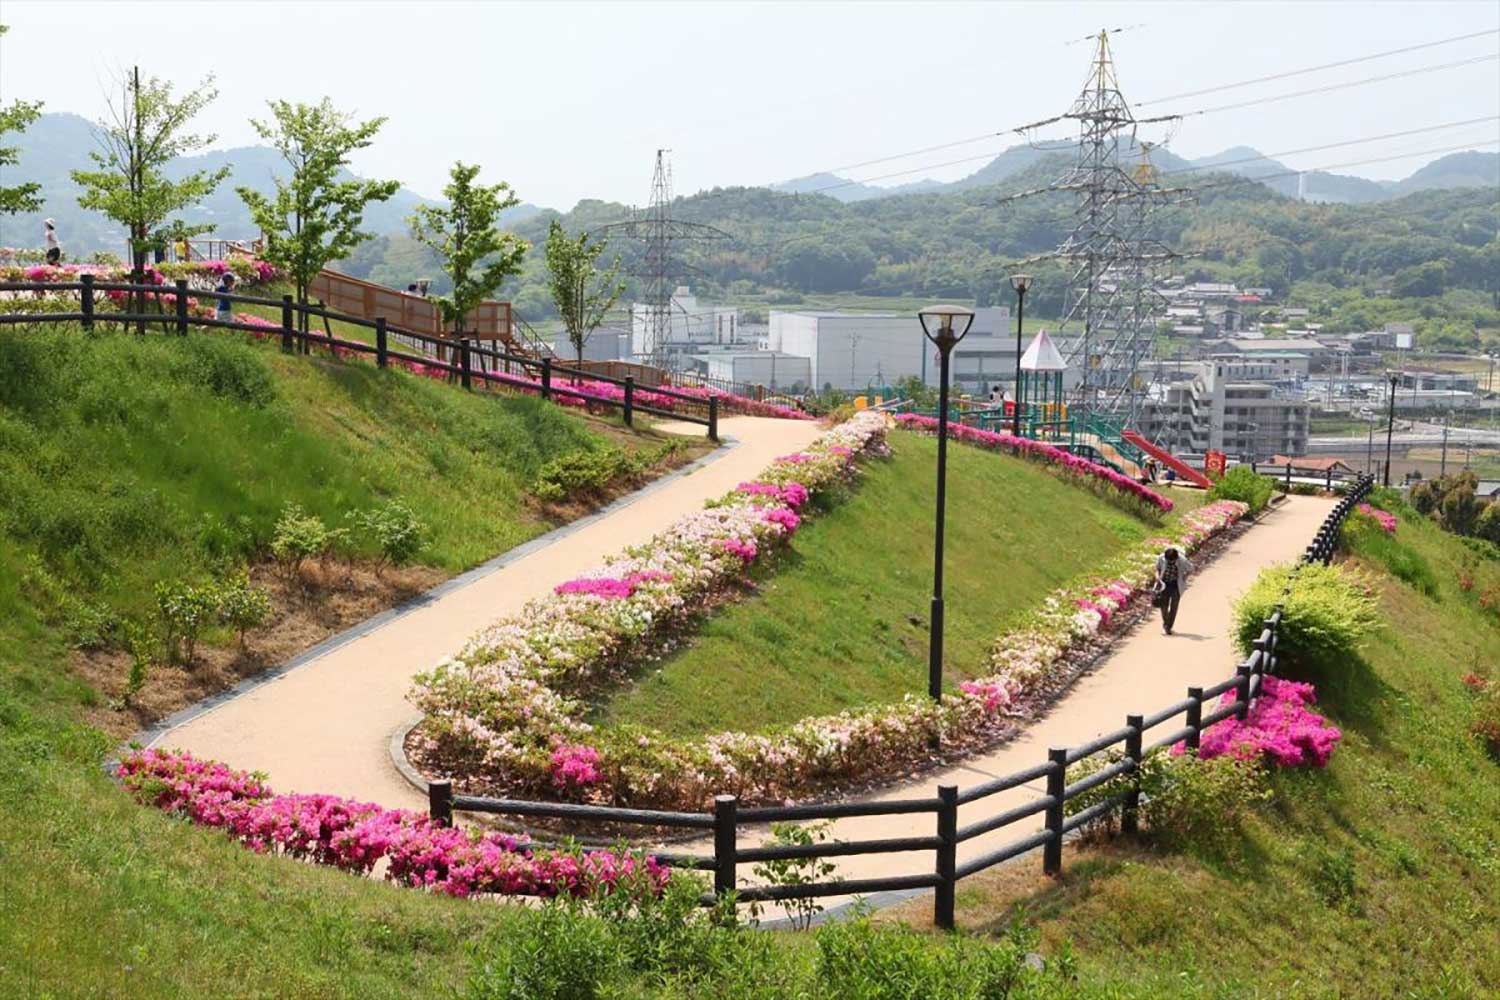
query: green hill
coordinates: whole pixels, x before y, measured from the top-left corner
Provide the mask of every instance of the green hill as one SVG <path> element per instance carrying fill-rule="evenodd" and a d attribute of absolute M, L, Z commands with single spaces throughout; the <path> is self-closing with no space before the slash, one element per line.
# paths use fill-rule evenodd
<path fill-rule="evenodd" d="M 801 527 L 787 554 L 755 573 L 755 594 L 709 617 L 703 632 L 604 707 L 607 718 L 685 734 L 728 728 L 754 728 L 869 703 L 897 701 L 906 693 L 926 691 L 936 440 L 899 430 L 891 434 L 892 457 L 871 463 L 851 497 Z M 1049 591 L 1151 532 L 1147 524 L 1021 460 L 961 445 L 950 448 L 945 583 L 945 662 L 950 682 L 982 674 L 992 642 L 1004 630 L 1007 617 L 1031 609 Z"/>
<path fill-rule="evenodd" d="M 1285 770 L 1272 773 L 1273 800 L 1215 845 L 1197 845 L 1173 852 L 1123 840 L 1069 854 L 1062 881 L 1037 890 L 1033 860 L 960 888 L 960 927 L 999 933 L 1015 917 L 1039 925 L 1047 942 L 1072 941 L 1083 981 L 1127 996 L 1492 997 L 1500 987 L 1500 958 L 1491 932 L 1500 920 L 1500 764 L 1469 731 L 1479 700 L 1461 679 L 1472 670 L 1500 685 L 1500 616 L 1483 604 L 1500 602 L 1500 550 L 1452 537 L 1407 510 L 1393 539 L 1367 534 L 1354 557 L 1371 570 L 1387 626 L 1334 671 L 1317 676 L 1319 709 L 1344 731 L 1343 741 L 1326 770 Z"/>

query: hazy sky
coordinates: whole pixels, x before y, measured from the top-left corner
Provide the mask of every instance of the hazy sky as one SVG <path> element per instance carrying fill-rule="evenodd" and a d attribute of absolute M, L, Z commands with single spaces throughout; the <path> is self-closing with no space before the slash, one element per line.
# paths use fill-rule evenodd
<path fill-rule="evenodd" d="M 0 45 L 0 96 L 44 100 L 48 109 L 98 117 L 110 74 L 132 64 L 186 85 L 213 71 L 222 94 L 203 124 L 228 147 L 256 141 L 246 121 L 271 97 L 310 101 L 329 95 L 338 107 L 390 118 L 377 144 L 355 163 L 361 174 L 396 178 L 422 194 L 437 194 L 452 160 L 478 161 L 486 178 L 507 179 L 526 201 L 565 209 L 584 196 L 639 203 L 647 199 L 655 148 L 670 147 L 677 194 L 719 185 L 762 184 L 1014 127 L 1063 112 L 1080 89 L 1093 51 L 1082 37 L 1103 27 L 1127 29 L 1112 38 L 1122 88 L 1132 102 L 1157 98 L 1500 27 L 1500 2 L 1477 2 L 963 3 L 636 3 L 156 2 L 82 3 L 3 0 L 0 18 L 13 28 Z M 1189 158 L 1243 144 L 1274 153 L 1500 113 L 1500 63 L 1493 60 L 1319 95 L 1187 118 L 1172 131 L 1170 149 Z M 1483 56 L 1500 51 L 1500 34 L 1207 95 L 1146 105 L 1137 114 L 1188 111 Z M 1495 149 L 1500 125 L 1491 123 L 1280 158 L 1301 170 L 1461 145 Z M 1017 139 L 1007 137 L 842 172 L 860 179 L 912 170 L 881 182 L 962 176 Z M 1437 153 L 1338 169 L 1377 178 L 1401 178 Z M 968 156 L 974 162 L 931 167 Z"/>

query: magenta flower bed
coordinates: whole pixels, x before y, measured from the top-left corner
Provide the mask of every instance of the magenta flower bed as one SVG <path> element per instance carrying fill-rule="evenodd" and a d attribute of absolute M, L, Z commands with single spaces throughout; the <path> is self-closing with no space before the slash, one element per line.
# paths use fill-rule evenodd
<path fill-rule="evenodd" d="M 1140 501 L 1162 512 L 1169 512 L 1175 507 L 1171 500 L 1118 472 L 1046 443 L 1009 434 L 978 429 L 955 423 L 948 423 L 948 435 L 950 439 L 997 451 L 1011 452 L 1058 468 L 1071 475 L 1098 483 Z M 938 424 L 937 418 L 914 414 L 900 414 L 895 419 L 900 426 L 913 431 L 935 434 Z"/>
<path fill-rule="evenodd" d="M 187 752 L 149 749 L 131 753 L 122 760 L 117 776 L 138 800 L 202 826 L 219 828 L 251 850 L 276 853 L 365 875 L 383 858 L 389 863 L 384 878 L 398 884 L 463 897 L 481 894 L 583 896 L 612 891 L 659 892 L 670 874 L 650 856 L 604 851 L 577 853 L 532 850 L 527 840 L 497 832 L 474 833 L 433 824 L 424 814 L 323 794 L 274 794 L 260 776 L 196 757 Z M 589 783 L 592 765 L 585 748 L 560 748 L 556 776 L 561 783 Z"/>
<path fill-rule="evenodd" d="M 1357 507 L 1357 512 L 1373 519 L 1386 534 L 1395 534 L 1397 527 L 1397 519 L 1394 515 L 1365 503 L 1359 503 Z"/>
<path fill-rule="evenodd" d="M 1316 701 L 1314 685 L 1266 676 L 1259 696 L 1248 712 L 1245 720 L 1225 719 L 1204 731 L 1200 740 L 1199 757 L 1208 758 L 1229 754 L 1240 760 L 1265 760 L 1282 767 L 1326 766 L 1342 735 L 1341 730 L 1308 707 Z M 1236 692 L 1230 691 L 1223 696 L 1221 707 L 1233 703 Z M 1185 753 L 1184 743 L 1173 746 L 1172 754 Z"/>

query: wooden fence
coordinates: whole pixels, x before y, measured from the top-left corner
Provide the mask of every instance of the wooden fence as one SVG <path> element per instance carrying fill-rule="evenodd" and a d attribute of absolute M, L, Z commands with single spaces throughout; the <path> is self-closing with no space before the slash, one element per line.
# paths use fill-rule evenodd
<path fill-rule="evenodd" d="M 511 354 L 449 337 L 439 337 L 389 324 L 383 315 L 372 319 L 339 313 L 320 305 L 298 305 L 289 294 L 278 299 L 214 292 L 200 294 L 211 299 L 280 309 L 280 327 L 190 315 L 187 301 L 194 292 L 184 278 L 169 286 L 102 282 L 85 273 L 78 282 L 0 282 L 0 293 L 78 293 L 79 312 L 0 313 L 0 325 L 77 322 L 89 330 L 102 323 L 135 324 L 138 329 L 153 328 L 186 336 L 191 328 L 239 330 L 263 335 L 274 331 L 286 352 L 324 347 L 333 352 L 373 356 L 378 367 L 387 368 L 392 360 L 446 373 L 470 390 L 477 384 L 537 394 L 545 399 L 578 400 L 586 404 L 620 409 L 625 424 L 632 424 L 636 412 L 702 425 L 711 440 L 718 440 L 719 400 L 657 387 L 641 390 L 671 400 L 672 408 L 637 401 L 634 377 L 619 378 L 559 365 L 550 358 Z M 299 331 L 298 317 L 337 322 L 372 330 L 374 343 L 341 339 L 330 334 Z M 98 296 L 123 291 L 143 310 L 169 293 L 175 300 L 171 311 L 133 313 L 97 310 Z M 453 360 L 392 350 L 391 338 L 420 349 L 447 348 Z M 619 399 L 599 395 L 579 387 L 585 380 L 619 387 Z"/>
<path fill-rule="evenodd" d="M 740 902 L 773 901 L 933 888 L 935 925 L 952 928 L 958 881 L 1039 849 L 1044 873 L 1055 877 L 1062 872 L 1064 839 L 1070 832 L 1118 811 L 1124 831 L 1137 830 L 1141 792 L 1137 781 L 1107 799 L 1067 817 L 1065 803 L 1114 779 L 1137 774 L 1145 756 L 1180 742 L 1195 751 L 1206 728 L 1231 717 L 1243 719 L 1278 664 L 1282 608 L 1278 605 L 1253 644 L 1253 651 L 1232 676 L 1210 687 L 1188 687 L 1185 698 L 1148 715 L 1126 715 L 1124 726 L 1079 746 L 1050 748 L 1046 762 L 965 789 L 940 785 L 935 796 L 895 800 L 742 808 L 733 795 L 716 796 L 711 812 L 675 812 L 456 795 L 449 779 L 429 782 L 429 812 L 435 822 L 450 826 L 457 811 L 711 833 L 713 853 L 649 852 L 663 865 L 712 873 L 713 890 L 700 900 L 707 906 L 733 891 Z M 767 823 L 926 813 L 932 817 L 932 834 L 924 836 L 740 848 L 744 828 Z M 933 862 L 926 870 L 884 878 L 838 879 L 790 885 L 738 886 L 740 866 L 753 863 L 931 851 Z M 1330 562 L 1345 518 L 1369 492 L 1373 479 L 1362 475 L 1330 512 L 1301 557 L 1299 565 Z M 1039 780 L 1045 780 L 1046 794 L 1028 803 L 961 825 L 960 809 Z M 1021 835 L 960 865 L 956 857 L 959 844 L 1011 827 L 1041 813 L 1044 828 Z M 1088 759 L 1117 751 L 1121 758 L 1069 783 L 1068 769 Z M 1146 745 L 1147 732 L 1181 718 L 1181 726 Z M 1213 708 L 1218 699 L 1233 691 L 1233 702 Z"/>

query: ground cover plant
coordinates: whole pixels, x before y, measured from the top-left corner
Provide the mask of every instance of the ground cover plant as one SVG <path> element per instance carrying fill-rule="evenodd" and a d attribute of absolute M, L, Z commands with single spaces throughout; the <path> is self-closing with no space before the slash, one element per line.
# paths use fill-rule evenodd
<path fill-rule="evenodd" d="M 427 717 L 408 738 L 407 749 L 430 775 L 456 776 L 466 789 L 690 809 L 703 808 L 713 794 L 730 792 L 753 802 L 797 798 L 902 772 L 926 759 L 929 737 L 939 733 L 945 746 L 960 748 L 990 736 L 1012 707 L 1058 677 L 1072 651 L 1096 638 L 1117 611 L 1148 586 L 1156 556 L 1169 543 L 1190 552 L 1242 516 L 1245 505 L 1223 500 L 1185 515 L 1166 535 L 1147 539 L 1054 592 L 995 641 L 981 674 L 938 702 L 914 695 L 756 731 L 731 730 L 693 738 L 674 737 L 640 725 L 591 724 L 587 698 L 603 686 L 626 679 L 639 662 L 659 650 L 703 606 L 722 599 L 744 571 L 799 528 L 804 503 L 844 486 L 859 471 L 861 459 L 884 452 L 885 417 L 864 411 L 819 438 L 806 451 L 778 458 L 761 476 L 599 569 L 558 586 L 555 593 L 481 633 L 454 659 L 417 678 L 412 699 Z"/>
<path fill-rule="evenodd" d="M 1071 852 L 1060 882 L 1042 885 L 1032 861 L 959 886 L 959 926 L 1001 934 L 1013 919 L 1035 922 L 1047 944 L 1071 941 L 1081 983 L 1129 996 L 1490 996 L 1500 987 L 1500 958 L 1479 930 L 1500 923 L 1500 771 L 1473 727 L 1484 709 L 1477 687 L 1492 684 L 1500 657 L 1500 633 L 1474 595 L 1500 583 L 1500 562 L 1485 559 L 1426 519 L 1396 508 L 1400 526 L 1393 537 L 1378 528 L 1345 538 L 1386 624 L 1327 663 L 1288 657 L 1283 669 L 1293 683 L 1316 682 L 1318 711 L 1343 734 L 1326 767 L 1261 769 L 1269 800 L 1256 802 L 1249 787 L 1236 793 L 1234 813 L 1165 843 L 1149 838 L 1116 840 Z M 1384 571 L 1384 556 L 1364 550 L 1371 539 L 1391 539 L 1432 569 L 1436 594 L 1408 584 Z"/>

